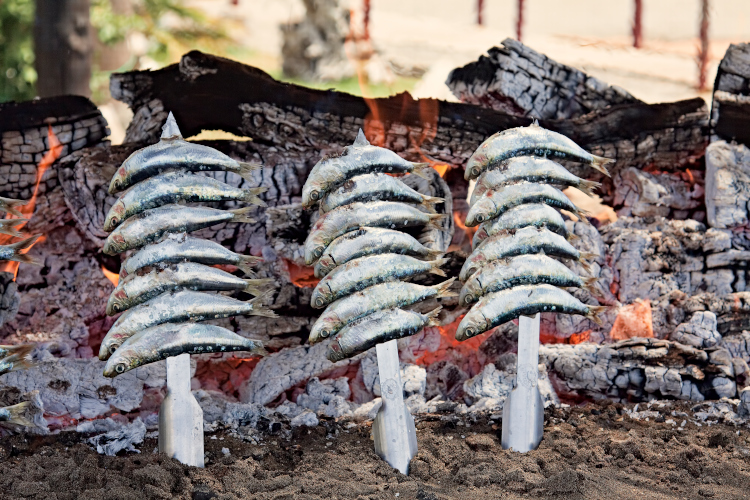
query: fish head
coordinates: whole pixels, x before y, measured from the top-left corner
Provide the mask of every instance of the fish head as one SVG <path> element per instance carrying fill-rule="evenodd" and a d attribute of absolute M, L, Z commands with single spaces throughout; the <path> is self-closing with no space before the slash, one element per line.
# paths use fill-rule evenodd
<path fill-rule="evenodd" d="M 328 284 L 328 280 L 325 278 L 320 281 L 314 290 L 311 296 L 310 302 L 312 307 L 317 308 L 322 308 L 330 302 L 330 298 L 332 293 Z"/>
<path fill-rule="evenodd" d="M 484 222 L 483 224 L 479 226 L 472 239 L 472 246 L 474 249 L 478 248 L 480 244 L 490 236 Z"/>
<path fill-rule="evenodd" d="M 318 202 L 323 197 L 325 190 L 324 182 L 308 179 L 303 188 L 302 193 L 302 205 L 305 207 L 309 207 Z"/>
<path fill-rule="evenodd" d="M 123 252 L 127 247 L 125 239 L 120 233 L 112 233 L 105 242 L 103 249 L 104 254 L 113 255 Z"/>
<path fill-rule="evenodd" d="M 487 155 L 483 152 L 481 148 L 474 152 L 468 161 L 465 170 L 465 179 L 468 180 L 478 177 L 486 168 L 488 161 Z"/>
<path fill-rule="evenodd" d="M 457 329 L 455 337 L 457 340 L 462 341 L 482 333 L 487 330 L 487 322 L 483 315 L 477 311 L 470 311 L 461 321 Z"/>
<path fill-rule="evenodd" d="M 483 255 L 479 254 L 473 256 L 466 260 L 459 274 L 459 279 L 465 283 L 483 264 L 485 260 Z"/>
<path fill-rule="evenodd" d="M 459 304 L 462 306 L 468 306 L 475 302 L 480 298 L 481 294 L 481 288 L 476 280 L 468 280 L 464 285 L 461 290 L 459 298 Z"/>
<path fill-rule="evenodd" d="M 316 277 L 322 278 L 334 269 L 337 266 L 330 255 L 323 255 L 318 261 L 315 265 L 315 271 Z"/>
<path fill-rule="evenodd" d="M 109 211 L 105 220 L 104 226 L 104 230 L 108 232 L 112 231 L 116 227 L 124 220 L 126 211 L 126 207 L 124 202 L 122 199 L 118 199 Z"/>
<path fill-rule="evenodd" d="M 109 359 L 122 344 L 122 340 L 118 338 L 105 338 L 101 345 L 100 350 L 98 356 L 101 361 L 105 361 Z"/>
<path fill-rule="evenodd" d="M 465 224 L 471 227 L 476 226 L 491 219 L 497 211 L 495 204 L 492 199 L 486 196 L 484 196 L 473 204 L 468 213 Z"/>
<path fill-rule="evenodd" d="M 116 289 L 110 296 L 107 303 L 106 313 L 110 316 L 118 313 L 126 309 L 126 301 L 128 300 L 128 296 L 126 291 L 122 289 Z"/>
<path fill-rule="evenodd" d="M 123 189 L 126 184 L 127 180 L 127 165 L 131 159 L 127 159 L 122 165 L 116 172 L 112 178 L 110 184 L 108 191 L 111 195 Z"/>
<path fill-rule="evenodd" d="M 113 378 L 126 372 L 129 371 L 137 366 L 137 360 L 135 355 L 132 351 L 128 350 L 128 352 L 118 352 L 111 356 L 105 365 L 104 376 L 109 378 Z"/>
<path fill-rule="evenodd" d="M 305 263 L 309 266 L 316 262 L 321 256 L 325 250 L 326 246 L 322 240 L 320 233 L 311 232 L 305 243 Z"/>
<path fill-rule="evenodd" d="M 336 329 L 337 324 L 335 320 L 321 315 L 312 328 L 309 337 L 309 343 L 317 343 L 330 336 Z"/>

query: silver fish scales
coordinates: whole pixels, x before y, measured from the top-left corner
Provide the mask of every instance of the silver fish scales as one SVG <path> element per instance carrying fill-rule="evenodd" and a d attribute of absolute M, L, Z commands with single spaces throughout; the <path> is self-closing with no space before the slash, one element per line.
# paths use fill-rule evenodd
<path fill-rule="evenodd" d="M 544 204 L 529 204 L 515 207 L 510 209 L 497 218 L 482 223 L 474 235 L 472 242 L 473 249 L 477 247 L 484 239 L 504 231 L 518 229 L 530 226 L 541 228 L 545 228 L 566 238 L 570 237 L 564 221 L 558 210 Z"/>
<path fill-rule="evenodd" d="M 321 201 L 319 207 L 321 213 L 325 213 L 338 207 L 356 202 L 379 201 L 399 201 L 422 205 L 431 212 L 435 212 L 434 205 L 443 202 L 442 198 L 426 196 L 409 187 L 397 178 L 390 175 L 379 173 L 361 175 L 348 179 L 344 184 L 326 195 Z"/>

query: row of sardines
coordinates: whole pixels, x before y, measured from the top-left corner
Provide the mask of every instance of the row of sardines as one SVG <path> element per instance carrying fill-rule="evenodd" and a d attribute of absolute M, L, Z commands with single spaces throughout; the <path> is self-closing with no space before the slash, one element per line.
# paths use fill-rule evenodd
<path fill-rule="evenodd" d="M 99 358 L 107 361 L 104 374 L 113 377 L 143 365 L 175 355 L 238 351 L 266 354 L 262 344 L 221 327 L 198 322 L 240 315 L 276 316 L 261 303 L 270 291 L 271 280 L 257 278 L 252 270 L 260 258 L 237 254 L 215 242 L 190 236 L 188 233 L 223 222 L 254 223 L 247 213 L 253 209 L 253 205 L 233 210 L 225 210 L 190 204 L 231 201 L 265 205 L 259 197 L 264 188 L 238 188 L 209 176 L 203 172 L 232 172 L 248 180 L 259 165 L 239 162 L 214 149 L 184 140 L 170 112 L 160 142 L 135 152 L 125 160 L 112 178 L 109 190 L 113 194 L 124 190 L 107 214 L 104 227 L 109 233 L 103 251 L 111 255 L 130 251 L 130 255 L 122 265 L 118 283 L 107 304 L 107 315 L 121 314 L 102 342 Z M 244 292 L 253 295 L 254 299 L 245 301 L 227 296 L 224 292 Z M 243 272 L 245 279 L 218 268 L 217 265 L 231 265 Z"/>
<path fill-rule="evenodd" d="M 314 344 L 332 336 L 326 356 L 332 361 L 344 359 L 365 351 L 379 343 L 415 334 L 425 327 L 437 324 L 440 307 L 424 315 L 413 308 L 426 299 L 456 296 L 448 290 L 455 279 L 432 286 L 425 286 L 409 281 L 424 273 L 446 276 L 440 268 L 447 260 L 442 258 L 444 249 L 432 248 L 430 239 L 421 236 L 437 226 L 446 215 L 436 213 L 435 206 L 445 201 L 441 198 L 429 197 L 409 187 L 399 176 L 414 175 L 429 179 L 429 164 L 409 162 L 387 149 L 371 145 L 360 130 L 355 142 L 340 154 L 326 156 L 314 166 L 303 188 L 302 202 L 305 207 L 318 206 L 320 216 L 309 234 L 304 247 L 306 265 L 314 265 L 315 276 L 320 279 L 312 294 L 311 304 L 314 308 L 325 309 L 312 327 L 309 342 Z"/>
<path fill-rule="evenodd" d="M 466 180 L 476 180 L 465 225 L 477 228 L 472 243 L 473 250 L 461 270 L 459 277 L 463 284 L 459 300 L 462 305 L 472 307 L 460 323 L 456 335 L 457 340 L 465 340 L 522 315 L 530 316 L 540 312 L 552 312 L 582 315 L 600 324 L 598 316 L 605 308 L 584 304 L 564 289 L 571 287 L 593 290 L 594 278 L 581 278 L 556 258 L 582 262 L 587 268 L 587 262 L 596 257 L 579 251 L 569 242 L 577 237 L 570 233 L 559 210 L 566 210 L 587 223 L 587 215 L 572 203 L 558 187 L 576 187 L 590 196 L 599 183 L 578 178 L 553 159 L 584 163 L 609 176 L 604 166 L 612 160 L 590 154 L 563 135 L 544 129 L 535 122 L 529 126 L 509 129 L 492 136 L 482 143 L 469 160 L 465 173 Z"/>

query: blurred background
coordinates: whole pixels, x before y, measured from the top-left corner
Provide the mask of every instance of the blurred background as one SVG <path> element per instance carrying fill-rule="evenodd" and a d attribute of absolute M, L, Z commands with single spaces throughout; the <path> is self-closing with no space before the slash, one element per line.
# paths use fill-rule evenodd
<path fill-rule="evenodd" d="M 699 95 L 708 100 L 718 62 L 730 43 L 750 40 L 750 0 L 243 0 L 0 0 L 0 103 L 65 94 L 87 95 L 101 108 L 112 130 L 112 143 L 120 143 L 131 117 L 126 106 L 109 98 L 109 75 L 118 71 L 155 69 L 179 61 L 180 56 L 193 48 L 255 65 L 279 79 L 320 88 L 332 88 L 370 97 L 384 96 L 407 90 L 415 96 L 455 100 L 444 83 L 449 71 L 472 61 L 507 37 L 521 39 L 525 44 L 559 62 L 575 66 L 611 84 L 619 85 L 646 102 L 674 101 Z"/>

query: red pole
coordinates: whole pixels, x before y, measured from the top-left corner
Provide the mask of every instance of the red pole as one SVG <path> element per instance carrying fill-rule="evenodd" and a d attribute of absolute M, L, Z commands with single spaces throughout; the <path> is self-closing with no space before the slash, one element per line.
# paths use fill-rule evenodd
<path fill-rule="evenodd" d="M 636 48 L 642 48 L 642 0 L 635 0 L 635 7 L 633 29 L 633 46 Z"/>
<path fill-rule="evenodd" d="M 517 5 L 517 14 L 516 33 L 516 37 L 519 42 L 523 41 L 522 40 L 523 16 L 524 0 L 518 0 Z"/>
<path fill-rule="evenodd" d="M 477 24 L 481 26 L 483 25 L 483 15 L 484 1 L 482 0 L 477 0 Z"/>
<path fill-rule="evenodd" d="M 701 4 L 702 6 L 700 29 L 700 46 L 698 55 L 699 69 L 699 78 L 698 87 L 701 91 L 706 89 L 707 72 L 709 59 L 709 36 L 708 32 L 709 28 L 709 0 L 702 0 Z"/>
<path fill-rule="evenodd" d="M 370 17 L 371 0 L 364 0 L 363 11 L 364 36 L 365 41 L 370 39 L 369 27 Z"/>

